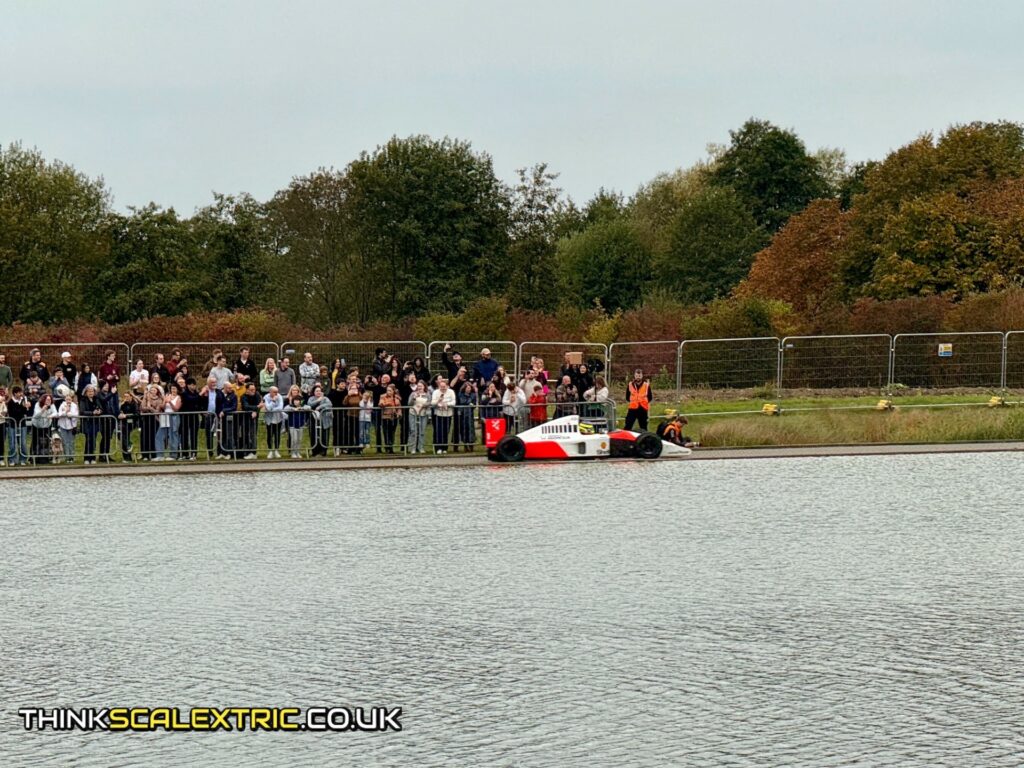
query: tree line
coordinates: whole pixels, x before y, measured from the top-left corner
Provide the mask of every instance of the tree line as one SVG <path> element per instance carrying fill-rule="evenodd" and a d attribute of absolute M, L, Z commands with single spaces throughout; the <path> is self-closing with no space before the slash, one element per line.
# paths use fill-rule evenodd
<path fill-rule="evenodd" d="M 190 216 L 152 203 L 117 213 L 104 183 L 16 143 L 0 151 L 0 262 L 8 279 L 0 282 L 0 322 L 60 323 L 89 317 L 117 324 L 150 317 L 262 307 L 315 328 L 459 313 L 487 298 L 502 299 L 493 305 L 540 311 L 600 309 L 609 314 L 649 305 L 711 305 L 754 298 L 782 304 L 807 322 L 860 300 L 939 296 L 954 300 L 1020 285 L 1024 270 L 1024 130 L 1017 122 L 975 123 L 951 127 L 938 137 L 924 135 L 878 161 L 849 165 L 841 149 L 809 151 L 795 132 L 751 118 L 694 166 L 658 176 L 629 196 L 603 189 L 579 205 L 558 188 L 557 174 L 543 164 L 520 170 L 515 184 L 503 184 L 495 175 L 491 158 L 464 141 L 416 136 L 392 139 L 339 170 L 324 168 L 297 178 L 267 201 L 246 194 L 220 195 Z"/>

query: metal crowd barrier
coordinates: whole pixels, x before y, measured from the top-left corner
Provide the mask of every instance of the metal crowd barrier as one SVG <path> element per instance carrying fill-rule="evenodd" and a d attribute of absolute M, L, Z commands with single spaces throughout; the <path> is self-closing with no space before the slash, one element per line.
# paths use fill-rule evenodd
<path fill-rule="evenodd" d="M 777 337 L 736 337 L 738 338 L 684 340 L 680 346 L 680 388 L 693 389 L 751 389 L 759 387 L 776 387 L 779 373 L 780 341 Z"/>
<path fill-rule="evenodd" d="M 427 365 L 428 354 L 427 345 L 423 342 L 415 340 L 381 341 L 289 341 L 280 345 L 280 354 L 291 358 L 292 367 L 297 369 L 306 352 L 312 353 L 314 362 L 326 366 L 330 372 L 335 360 L 344 359 L 349 371 L 358 366 L 361 378 L 371 373 L 376 349 L 383 347 L 389 354 L 396 355 L 401 362 L 411 361 L 420 356 Z"/>
<path fill-rule="evenodd" d="M 652 380 L 654 387 L 681 389 L 681 344 L 676 340 L 669 341 L 616 342 L 609 345 L 606 379 L 609 383 L 625 384 L 632 376 L 634 370 L 640 367 Z"/>
<path fill-rule="evenodd" d="M 168 361 L 175 350 L 181 351 L 181 359 L 188 361 L 189 375 L 199 382 L 204 380 L 213 366 L 215 354 L 224 354 L 227 364 L 230 369 L 239 358 L 241 347 L 249 347 L 250 357 L 258 370 L 264 367 L 266 359 L 272 357 L 277 362 L 280 358 L 280 350 L 277 342 L 259 341 L 225 341 L 223 342 L 137 342 L 131 346 L 131 363 L 129 373 L 134 367 L 136 360 L 142 359 L 147 370 L 153 365 L 155 354 L 162 353 Z"/>
<path fill-rule="evenodd" d="M 564 354 L 569 353 L 582 353 L 582 359 L 591 369 L 589 374 L 594 375 L 598 373 L 605 374 L 608 366 L 608 346 L 599 343 L 561 341 L 545 342 L 537 341 L 520 342 L 518 353 L 518 363 L 521 368 L 527 368 L 533 355 L 544 359 L 544 368 L 548 373 L 548 381 L 555 381 L 564 363 Z M 590 363 L 597 363 L 592 367 Z"/>
<path fill-rule="evenodd" d="M 96 375 L 97 383 L 100 379 L 100 367 L 105 363 L 107 354 L 113 352 L 120 380 L 125 383 L 130 369 L 128 344 L 119 343 L 77 343 L 61 344 L 55 343 L 33 344 L 18 344 L 0 343 L 0 354 L 6 355 L 6 363 L 12 370 L 16 384 L 22 365 L 29 361 L 30 350 L 37 349 L 41 352 L 41 362 L 45 363 L 51 377 L 62 361 L 61 354 L 68 351 L 71 355 L 71 362 L 80 373 L 84 363 L 88 363 L 92 373 Z"/>

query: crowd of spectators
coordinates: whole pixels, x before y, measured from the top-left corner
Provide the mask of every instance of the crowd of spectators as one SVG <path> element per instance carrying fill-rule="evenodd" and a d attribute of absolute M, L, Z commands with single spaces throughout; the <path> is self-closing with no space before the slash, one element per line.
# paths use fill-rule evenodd
<path fill-rule="evenodd" d="M 520 372 L 506 370 L 485 347 L 471 363 L 449 344 L 445 345 L 437 370 L 432 372 L 421 355 L 403 361 L 384 347 L 377 348 L 369 366 L 349 365 L 344 358 L 318 362 L 306 351 L 296 366 L 290 356 L 267 358 L 260 366 L 243 346 L 231 362 L 221 349 L 194 366 L 179 349 L 156 353 L 151 361 L 137 359 L 129 372 L 121 371 L 113 351 L 107 351 L 97 369 L 65 352 L 52 370 L 34 348 L 16 375 L 2 353 L 0 359 L 0 463 L 18 464 L 75 461 L 78 437 L 84 439 L 84 462 L 195 460 L 201 456 L 225 460 L 361 454 L 371 448 L 380 453 L 472 452 L 483 439 L 482 421 L 503 417 L 508 431 L 518 431 L 564 415 L 603 416 L 611 398 L 598 361 L 584 362 L 567 353 L 557 373 L 549 372 L 543 359 L 534 355 Z"/>

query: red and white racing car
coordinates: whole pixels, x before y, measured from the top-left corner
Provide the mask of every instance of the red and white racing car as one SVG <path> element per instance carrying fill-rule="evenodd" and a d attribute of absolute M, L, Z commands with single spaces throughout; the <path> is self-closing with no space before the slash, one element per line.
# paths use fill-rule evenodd
<path fill-rule="evenodd" d="M 486 444 L 489 460 L 501 462 L 519 462 L 525 460 L 557 460 L 619 457 L 632 457 L 642 459 L 655 459 L 661 457 L 681 457 L 691 454 L 690 449 L 663 440 L 653 432 L 636 432 L 624 430 L 608 430 L 603 419 L 589 419 L 571 415 L 558 418 L 514 435 L 505 434 L 505 423 L 503 419 L 487 419 L 486 424 Z"/>

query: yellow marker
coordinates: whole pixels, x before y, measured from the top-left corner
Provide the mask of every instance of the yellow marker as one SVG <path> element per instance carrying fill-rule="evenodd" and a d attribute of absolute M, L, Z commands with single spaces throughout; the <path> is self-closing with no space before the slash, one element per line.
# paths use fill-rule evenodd
<path fill-rule="evenodd" d="M 894 410 L 894 407 L 891 400 L 885 399 L 880 399 L 875 408 L 880 411 L 885 410 Z"/>
<path fill-rule="evenodd" d="M 998 396 L 992 396 L 988 402 L 988 407 L 997 407 L 1006 405 L 1005 398 Z"/>
<path fill-rule="evenodd" d="M 773 403 L 765 403 L 762 408 L 762 414 L 767 415 L 772 415 L 776 416 L 780 415 L 781 411 L 778 405 Z"/>

